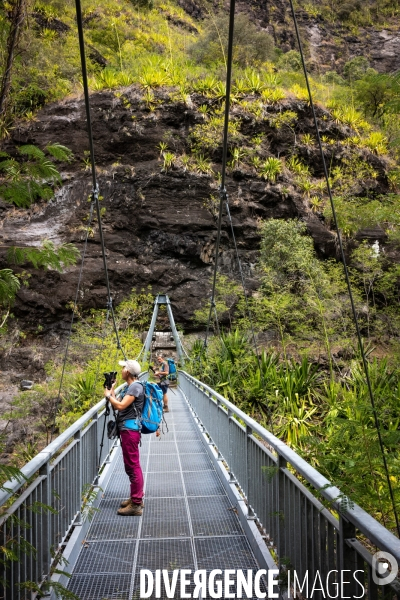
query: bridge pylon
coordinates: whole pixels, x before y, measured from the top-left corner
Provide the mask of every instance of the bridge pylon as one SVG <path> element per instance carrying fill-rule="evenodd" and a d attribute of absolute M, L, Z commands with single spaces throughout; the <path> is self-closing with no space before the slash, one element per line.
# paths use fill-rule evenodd
<path fill-rule="evenodd" d="M 184 353 L 182 345 L 175 323 L 170 302 L 168 295 L 160 294 L 156 296 L 154 303 L 154 308 L 150 326 L 146 338 L 144 348 L 144 357 L 147 358 L 151 348 L 151 344 L 154 332 L 159 309 L 159 307 L 165 305 L 166 307 L 172 334 L 175 342 L 178 358 L 182 365 L 184 364 Z"/>

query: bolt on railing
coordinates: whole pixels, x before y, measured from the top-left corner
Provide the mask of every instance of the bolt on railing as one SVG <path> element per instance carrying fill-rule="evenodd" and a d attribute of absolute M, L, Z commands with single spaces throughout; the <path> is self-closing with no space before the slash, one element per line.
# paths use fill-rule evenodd
<path fill-rule="evenodd" d="M 400 561 L 400 540 L 360 507 L 352 502 L 315 469 L 279 439 L 210 387 L 183 371 L 179 371 L 179 384 L 221 459 L 227 463 L 230 480 L 235 482 L 247 501 L 248 518 L 256 518 L 264 531 L 281 569 L 281 581 L 290 574 L 290 586 L 295 575 L 298 582 L 297 589 L 303 584 L 311 590 L 314 584 L 314 592 L 311 597 L 302 590 L 303 597 L 321 598 L 366 598 L 373 600 L 392 598 L 395 592 L 400 599 L 400 582 L 396 576 Z M 383 570 L 375 555 L 363 544 L 363 540 L 376 547 L 391 565 L 391 569 Z M 315 489 L 320 497 L 328 501 L 329 511 L 305 485 Z"/>

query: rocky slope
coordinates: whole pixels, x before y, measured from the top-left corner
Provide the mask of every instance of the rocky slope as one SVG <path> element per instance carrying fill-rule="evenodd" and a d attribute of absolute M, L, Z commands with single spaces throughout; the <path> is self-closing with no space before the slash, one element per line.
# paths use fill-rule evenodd
<path fill-rule="evenodd" d="M 95 148 L 102 205 L 105 209 L 104 228 L 109 272 L 115 303 L 127 296 L 132 288 L 141 289 L 150 286 L 153 293 L 168 293 L 172 300 L 177 321 L 187 329 L 194 327 L 191 319 L 194 311 L 209 294 L 216 232 L 215 203 L 218 193 L 216 179 L 210 175 L 191 171 L 177 161 L 172 169 L 163 172 L 158 144 L 165 139 L 176 156 L 190 152 L 189 141 L 192 128 L 205 121 L 197 106 L 211 101 L 201 96 L 188 97 L 186 103 L 173 102 L 166 91 L 156 93 L 156 109 L 148 109 L 139 88 L 133 86 L 118 94 L 107 92 L 94 94 L 91 99 Z M 89 208 L 88 198 L 91 190 L 91 177 L 83 162 L 88 145 L 83 101 L 79 97 L 46 107 L 34 122 L 14 130 L 12 143 L 34 143 L 41 147 L 53 140 L 72 148 L 76 159 L 63 174 L 63 185 L 50 203 L 34 205 L 28 211 L 2 206 L 2 226 L 0 232 L 2 244 L 35 245 L 44 237 L 57 242 L 67 241 L 76 244 L 82 251 Z M 274 184 L 265 181 L 247 164 L 230 170 L 227 184 L 235 232 L 249 287 L 254 288 L 257 284 L 254 271 L 259 245 L 258 219 L 297 217 L 304 220 L 321 256 L 334 256 L 336 251 L 334 234 L 327 228 L 321 215 L 310 210 L 307 200 L 293 185 L 293 175 L 285 169 Z M 38 325 L 44 333 L 67 326 L 70 312 L 69 304 L 74 298 L 79 272 L 79 264 L 63 273 L 33 270 L 29 285 L 20 289 L 14 311 L 26 331 L 37 331 Z M 317 148 L 304 145 L 298 140 L 302 133 L 313 133 L 310 109 L 305 102 L 287 99 L 278 106 L 264 106 L 264 118 L 256 118 L 236 106 L 233 111 L 234 118 L 239 118 L 243 145 L 255 135 L 264 134 L 261 155 L 289 156 L 294 151 L 294 138 L 291 128 L 275 129 L 269 123 L 268 116 L 290 109 L 298 115 L 295 131 L 297 138 L 296 153 L 311 166 L 315 177 L 322 177 L 321 162 Z M 106 291 L 98 232 L 95 225 L 88 244 L 79 303 L 83 308 L 106 306 Z M 234 277 L 237 272 L 228 223 L 224 216 L 220 263 L 222 271 Z M 341 139 L 350 133 L 349 129 L 334 122 L 326 111 L 318 109 L 321 119 L 321 132 Z M 378 191 L 387 191 L 384 161 L 365 150 L 359 150 L 380 174 L 374 184 Z M 327 147 L 327 159 L 339 165 L 347 150 L 338 143 Z M 213 156 L 215 172 L 220 168 L 221 150 L 218 146 Z"/>
<path fill-rule="evenodd" d="M 321 73 L 331 70 L 335 70 L 341 73 L 346 62 L 357 56 L 365 56 L 373 68 L 382 73 L 395 72 L 400 69 L 400 30 L 398 22 L 395 18 L 389 19 L 385 26 L 349 27 L 340 22 L 339 13 L 335 24 L 330 22 L 320 14 L 314 16 L 296 5 L 296 13 L 306 54 L 310 71 Z M 288 3 L 281 0 L 273 0 L 267 3 L 257 0 L 242 2 L 238 0 L 237 11 L 246 13 L 262 28 L 272 35 L 278 48 L 284 52 L 291 50 L 298 50 L 290 7 Z M 198 0 L 178 0 L 178 4 L 194 19 L 206 19 L 208 15 L 204 4 Z M 226 3 L 224 7 L 228 10 L 230 4 Z M 318 12 L 319 6 L 313 7 Z M 219 6 L 215 2 L 215 9 Z M 299 4 L 305 6 L 304 2 Z"/>

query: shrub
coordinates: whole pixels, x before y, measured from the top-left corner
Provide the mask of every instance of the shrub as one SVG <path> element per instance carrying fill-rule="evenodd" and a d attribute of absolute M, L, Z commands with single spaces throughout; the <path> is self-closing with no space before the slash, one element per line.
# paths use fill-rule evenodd
<path fill-rule="evenodd" d="M 274 53 L 274 43 L 272 37 L 268 34 L 259 31 L 246 15 L 240 14 L 236 16 L 235 24 L 233 58 L 234 62 L 242 67 L 250 66 L 260 63 L 272 58 Z M 189 52 L 196 61 L 209 65 L 218 62 L 226 63 L 228 40 L 228 32 L 229 24 L 228 17 L 224 15 L 220 15 L 211 18 L 199 40 L 190 47 Z"/>
<path fill-rule="evenodd" d="M 362 78 L 366 73 L 370 66 L 369 61 L 363 56 L 357 56 L 349 61 L 344 65 L 343 72 L 345 78 L 351 82 L 355 81 Z"/>
<path fill-rule="evenodd" d="M 299 52 L 295 50 L 291 50 L 283 55 L 279 58 L 278 64 L 278 68 L 288 71 L 300 71 L 302 68 L 301 56 Z"/>

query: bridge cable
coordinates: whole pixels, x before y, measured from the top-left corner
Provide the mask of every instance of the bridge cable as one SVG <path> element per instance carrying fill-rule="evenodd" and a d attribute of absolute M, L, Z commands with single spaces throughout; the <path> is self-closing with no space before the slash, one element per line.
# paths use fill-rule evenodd
<path fill-rule="evenodd" d="M 86 235 L 80 268 L 79 273 L 77 286 L 74 303 L 70 325 L 67 339 L 67 343 L 64 355 L 61 377 L 57 397 L 53 406 L 52 410 L 54 410 L 54 421 L 50 438 L 50 443 L 53 437 L 57 412 L 61 396 L 61 391 L 65 373 L 67 358 L 72 335 L 72 331 L 75 315 L 77 309 L 78 299 L 82 278 L 84 264 L 86 256 L 88 240 L 90 228 L 93 219 L 94 203 L 92 200 L 90 207 L 90 210 L 87 228 L 86 231 Z"/>
<path fill-rule="evenodd" d="M 81 4 L 80 0 L 75 0 L 80 52 L 82 76 L 84 92 L 89 142 L 93 188 L 92 191 L 92 198 L 95 203 L 97 216 L 102 253 L 103 265 L 105 274 L 107 290 L 107 307 L 110 311 L 117 343 L 117 348 L 121 351 L 126 361 L 126 355 L 121 345 L 115 319 L 109 280 L 107 265 L 104 239 L 99 200 L 99 189 L 97 181 L 94 151 L 94 146 L 91 119 L 89 93 L 83 30 L 83 26 Z"/>
<path fill-rule="evenodd" d="M 337 234 L 341 260 L 342 260 L 346 282 L 350 300 L 351 308 L 355 325 L 359 348 L 361 354 L 370 401 L 373 412 L 375 427 L 377 432 L 389 491 L 398 534 L 400 538 L 400 524 L 395 502 L 394 495 L 385 454 L 384 446 L 381 434 L 374 396 L 369 371 L 368 364 L 365 353 L 351 286 L 340 230 L 338 222 L 333 198 L 323 149 L 319 132 L 317 119 L 310 86 L 306 66 L 295 10 L 294 9 L 293 0 L 289 0 L 295 28 L 296 36 L 300 54 L 311 108 L 316 132 L 317 139 L 322 161 L 332 213 L 334 223 Z"/>
<path fill-rule="evenodd" d="M 236 258 L 238 265 L 239 272 L 244 295 L 246 308 L 249 320 L 252 338 L 255 349 L 256 358 L 257 360 L 261 379 L 264 389 L 266 388 L 266 383 L 260 357 L 254 329 L 252 312 L 248 301 L 247 292 L 241 261 L 239 255 L 233 224 L 229 207 L 228 195 L 226 193 L 226 198 L 225 203 L 227 215 L 229 220 Z M 269 405 L 266 403 L 269 424 L 272 434 L 273 432 L 272 413 Z"/>
<path fill-rule="evenodd" d="M 223 148 L 221 172 L 221 182 L 219 190 L 219 194 L 220 198 L 219 207 L 215 256 L 212 291 L 209 314 L 208 319 L 206 333 L 204 341 L 204 349 L 207 349 L 207 342 L 212 314 L 214 309 L 216 314 L 215 299 L 215 294 L 218 264 L 218 259 L 221 235 L 223 206 L 227 195 L 225 184 L 226 169 L 228 149 L 228 132 L 230 105 L 231 77 L 232 73 L 234 24 L 235 14 L 235 0 L 230 0 L 229 32 L 227 61 L 226 84 L 225 109 L 223 133 Z"/>

